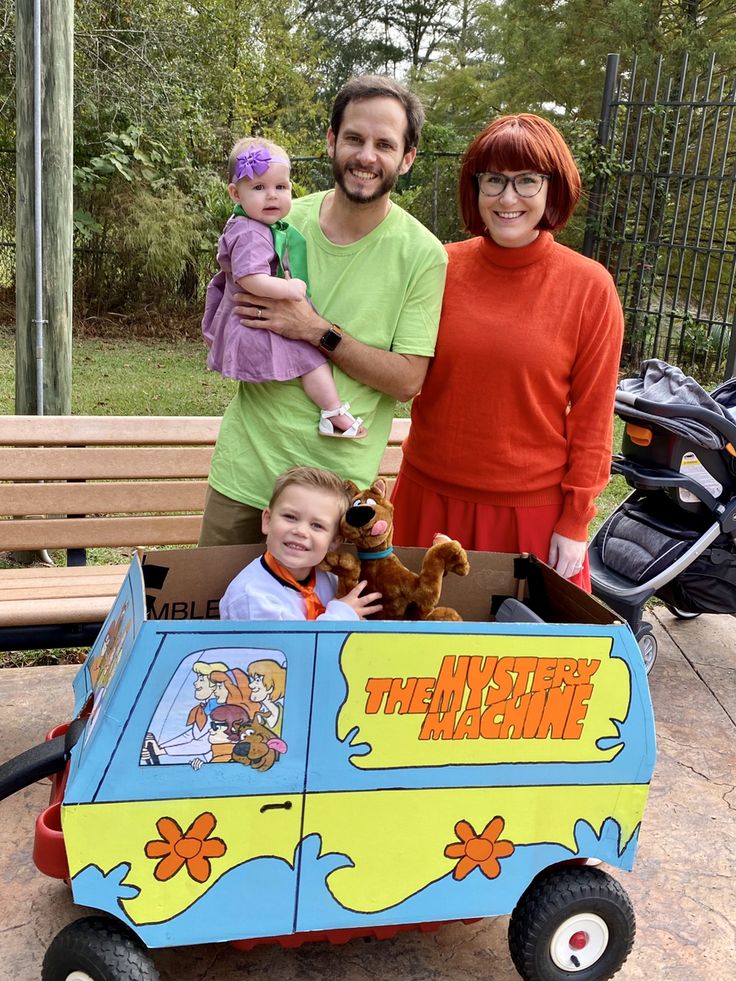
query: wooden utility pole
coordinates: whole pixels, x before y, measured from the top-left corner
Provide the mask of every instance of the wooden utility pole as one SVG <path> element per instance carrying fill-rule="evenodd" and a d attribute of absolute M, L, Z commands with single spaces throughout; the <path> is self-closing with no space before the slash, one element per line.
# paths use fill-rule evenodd
<path fill-rule="evenodd" d="M 72 257 L 73 73 L 73 0 L 37 0 L 41 15 L 40 59 L 41 71 L 42 220 L 43 296 L 44 341 L 43 348 L 43 410 L 45 414 L 68 414 L 71 410 L 72 278 Z M 17 75 L 16 114 L 17 194 L 16 213 L 16 413 L 33 415 L 38 411 L 36 322 L 34 220 L 36 201 L 34 182 L 34 0 L 16 0 L 16 55 Z"/>

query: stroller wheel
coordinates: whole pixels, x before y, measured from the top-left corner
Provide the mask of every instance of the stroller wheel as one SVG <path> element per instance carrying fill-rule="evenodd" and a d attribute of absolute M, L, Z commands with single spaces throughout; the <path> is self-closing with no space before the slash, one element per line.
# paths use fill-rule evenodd
<path fill-rule="evenodd" d="M 666 608 L 675 618 L 682 620 L 692 620 L 702 615 L 698 612 L 690 612 L 682 610 L 671 604 L 665 603 Z"/>
<path fill-rule="evenodd" d="M 643 622 L 637 631 L 635 636 L 639 646 L 647 674 L 650 673 L 655 662 L 658 648 L 657 642 L 651 623 Z"/>

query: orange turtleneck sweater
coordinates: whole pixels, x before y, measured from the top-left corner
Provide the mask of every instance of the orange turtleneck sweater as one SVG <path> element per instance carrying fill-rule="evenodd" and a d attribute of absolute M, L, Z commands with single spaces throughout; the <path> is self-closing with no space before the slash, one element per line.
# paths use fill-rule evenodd
<path fill-rule="evenodd" d="M 609 479 L 614 397 L 623 333 L 623 313 L 613 280 L 603 266 L 555 242 L 550 232 L 542 232 L 532 244 L 518 249 L 504 248 L 483 237 L 448 245 L 449 264 L 436 352 L 420 395 L 413 402 L 411 431 L 404 447 L 404 468 L 410 477 L 437 492 L 477 503 L 511 506 L 549 505 L 563 498 L 562 514 L 554 530 L 566 537 L 583 541 L 595 510 L 593 501 Z"/>

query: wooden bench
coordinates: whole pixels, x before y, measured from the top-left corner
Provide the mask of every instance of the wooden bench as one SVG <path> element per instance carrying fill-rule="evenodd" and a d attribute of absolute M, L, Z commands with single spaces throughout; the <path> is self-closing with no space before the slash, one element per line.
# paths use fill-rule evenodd
<path fill-rule="evenodd" d="M 210 463 L 221 417 L 0 416 L 0 552 L 66 549 L 68 565 L 0 569 L 0 650 L 23 650 L 92 644 L 128 569 L 127 564 L 86 564 L 86 549 L 194 545 L 198 539 Z M 409 419 L 395 419 L 379 472 L 392 483 L 401 463 L 401 444 L 408 431 Z"/>

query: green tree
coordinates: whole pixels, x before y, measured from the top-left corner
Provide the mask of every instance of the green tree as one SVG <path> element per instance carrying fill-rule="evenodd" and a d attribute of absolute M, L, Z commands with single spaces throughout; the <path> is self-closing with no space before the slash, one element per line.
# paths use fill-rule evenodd
<path fill-rule="evenodd" d="M 296 5 L 288 3 L 278 11 L 262 0 L 190 0 L 127 0 L 111 4 L 97 0 L 80 0 L 77 14 L 76 197 L 77 241 L 86 247 L 78 260 L 78 302 L 105 306 L 155 301 L 166 303 L 180 294 L 193 299 L 198 291 L 201 248 L 211 250 L 223 220 L 225 160 L 233 141 L 244 134 L 266 134 L 293 150 L 317 145 L 324 132 L 324 107 L 314 96 L 316 63 L 312 33 L 295 18 Z"/>
<path fill-rule="evenodd" d="M 696 65 L 704 68 L 714 50 L 719 71 L 731 72 L 736 64 L 736 3 L 717 0 L 562 0 L 504 0 L 498 3 L 486 3 L 478 8 L 478 27 L 486 53 L 500 53 L 502 65 L 494 92 L 494 102 L 508 110 L 554 111 L 586 119 L 598 117 L 607 52 L 619 52 L 624 70 L 636 56 L 640 76 L 652 77 L 657 58 L 664 57 L 666 74 L 677 74 L 685 50 Z"/>
<path fill-rule="evenodd" d="M 298 9 L 298 18 L 311 31 L 317 63 L 318 79 L 317 95 L 329 105 L 334 95 L 348 78 L 356 74 L 390 72 L 405 58 L 405 52 L 398 39 L 391 36 L 384 9 L 364 0 L 342 0 L 338 3 L 327 0 L 303 0 Z"/>

